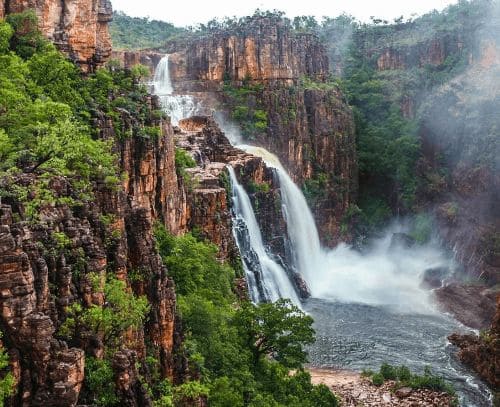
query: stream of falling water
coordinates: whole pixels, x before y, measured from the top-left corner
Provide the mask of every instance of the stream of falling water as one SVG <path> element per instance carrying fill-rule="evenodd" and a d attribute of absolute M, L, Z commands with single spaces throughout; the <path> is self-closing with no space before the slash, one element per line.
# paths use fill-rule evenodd
<path fill-rule="evenodd" d="M 179 121 L 184 118 L 190 117 L 196 114 L 198 110 L 198 104 L 193 96 L 189 95 L 179 95 L 174 93 L 169 71 L 169 55 L 165 55 L 160 61 L 156 68 L 153 83 L 153 91 L 160 99 L 160 101 L 164 110 L 170 114 L 172 125 L 177 125 Z"/>
<path fill-rule="evenodd" d="M 439 267 L 453 269 L 453 260 L 434 242 L 418 247 L 408 248 L 391 244 L 392 233 L 405 231 L 404 225 L 396 224 L 388 230 L 384 237 L 376 240 L 363 254 L 343 243 L 333 249 L 322 248 L 313 216 L 301 191 L 295 184 L 281 164 L 278 158 L 263 148 L 241 144 L 241 139 L 235 127 L 219 120 L 219 124 L 233 145 L 262 158 L 269 166 L 274 168 L 279 179 L 283 216 L 286 222 L 293 266 L 305 280 L 311 292 L 312 298 L 301 303 L 283 266 L 264 244 L 259 226 L 248 195 L 238 181 L 233 169 L 228 167 L 232 185 L 233 219 L 233 233 L 241 253 L 250 295 L 254 302 L 271 301 L 285 296 L 314 316 L 317 341 L 309 350 L 311 361 L 318 366 L 339 367 L 356 369 L 377 368 L 385 361 L 396 364 L 404 364 L 420 372 L 426 364 L 453 383 L 457 389 L 463 406 L 472 407 L 491 406 L 491 397 L 486 387 L 455 361 L 445 336 L 451 332 L 464 329 L 455 320 L 436 311 L 431 301 L 429 291 L 421 288 L 421 281 L 426 270 Z M 196 114 L 199 107 L 192 96 L 174 94 L 169 72 L 169 59 L 167 54 L 161 61 L 156 70 L 153 86 L 173 124 L 177 124 L 179 120 Z"/>

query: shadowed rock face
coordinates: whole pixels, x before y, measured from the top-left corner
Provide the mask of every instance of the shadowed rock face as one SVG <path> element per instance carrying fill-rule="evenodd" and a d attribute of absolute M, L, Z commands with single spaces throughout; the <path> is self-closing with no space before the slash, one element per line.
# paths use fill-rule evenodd
<path fill-rule="evenodd" d="M 497 311 L 494 317 L 489 331 L 479 337 L 472 335 L 464 335 L 454 334 L 449 337 L 450 341 L 459 348 L 458 356 L 462 362 L 472 368 L 487 382 L 491 385 L 497 393 L 500 389 L 500 295 L 497 298 Z"/>
<path fill-rule="evenodd" d="M 75 62 L 86 72 L 91 71 L 105 62 L 111 54 L 111 40 L 108 29 L 108 24 L 112 18 L 112 8 L 110 0 L 65 0 L 61 1 L 51 0 L 46 1 L 34 0 L 0 0 L 0 19 L 10 13 L 17 13 L 30 9 L 34 9 L 38 17 L 39 27 L 43 34 Z"/>

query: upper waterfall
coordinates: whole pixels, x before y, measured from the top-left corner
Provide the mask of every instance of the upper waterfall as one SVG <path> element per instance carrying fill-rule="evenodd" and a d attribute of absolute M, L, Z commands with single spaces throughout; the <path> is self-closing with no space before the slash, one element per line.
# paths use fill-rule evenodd
<path fill-rule="evenodd" d="M 154 77 L 153 81 L 154 85 L 154 92 L 159 96 L 172 95 L 173 89 L 169 71 L 169 55 L 165 55 L 160 61 L 156 68 Z"/>
<path fill-rule="evenodd" d="M 198 104 L 193 96 L 189 95 L 184 95 L 174 94 L 174 91 L 170 75 L 169 60 L 169 55 L 165 55 L 160 61 L 156 68 L 156 69 L 153 81 L 153 92 L 158 96 L 165 111 L 170 115 L 172 124 L 176 126 L 181 119 L 190 117 L 196 114 L 199 109 Z"/>

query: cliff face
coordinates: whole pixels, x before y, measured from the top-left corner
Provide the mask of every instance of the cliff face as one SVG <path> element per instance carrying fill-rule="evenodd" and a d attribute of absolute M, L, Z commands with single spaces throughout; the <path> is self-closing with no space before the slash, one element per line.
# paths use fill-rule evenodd
<path fill-rule="evenodd" d="M 264 147 L 278 156 L 296 182 L 302 184 L 310 180 L 313 184 L 322 179 L 322 190 L 310 199 L 323 242 L 332 245 L 339 241 L 340 225 L 347 209 L 357 195 L 357 164 L 352 114 L 338 87 L 324 82 L 328 75 L 328 63 L 325 51 L 315 35 L 294 33 L 281 19 L 265 18 L 251 18 L 248 23 L 240 27 L 215 31 L 209 35 L 167 45 L 167 50 L 172 53 L 170 57 L 170 74 L 177 92 L 215 92 L 223 103 L 228 101 L 222 90 L 224 85 L 229 83 L 236 89 L 247 83 L 263 85 L 257 96 L 267 117 L 266 129 L 255 134 L 250 142 Z M 312 86 L 302 84 L 302 78 L 312 81 Z"/>
<path fill-rule="evenodd" d="M 44 35 L 81 67 L 83 71 L 91 71 L 106 61 L 111 54 L 111 40 L 108 29 L 108 25 L 112 17 L 112 8 L 110 0 L 48 1 L 26 0 L 1 0 L 0 5 L 0 18 L 11 13 L 18 13 L 30 9 L 34 9 L 38 17 L 39 27 Z"/>
<path fill-rule="evenodd" d="M 88 306 L 92 304 L 102 305 L 104 299 L 102 289 L 91 282 L 91 274 L 103 280 L 109 273 L 124 281 L 136 295 L 145 295 L 151 305 L 148 321 L 143 331 L 128 335 L 125 345 L 128 351 L 115 355 L 117 388 L 129 386 L 138 389 L 136 395 L 124 392 L 121 399 L 125 404 L 141 393 L 142 385 L 134 375 L 134 359 L 144 360 L 147 342 L 148 348 L 158 360 L 163 376 L 176 380 L 182 375 L 182 368 L 176 368 L 175 350 L 180 336 L 176 334 L 174 286 L 157 252 L 153 238 L 153 223 L 162 220 L 176 232 L 181 214 L 171 208 L 183 208 L 173 201 L 172 194 L 179 196 L 174 160 L 173 131 L 168 123 L 155 121 L 154 125 L 161 126 L 161 136 L 154 140 L 133 137 L 116 144 L 122 170 L 128 175 L 122 188 L 109 188 L 104 185 L 95 185 L 94 191 L 95 199 L 82 206 L 48 205 L 40 211 L 41 222 L 29 223 L 24 220 L 24 207 L 18 202 L 6 199 L 1 207 L 0 252 L 1 319 L 4 344 L 8 350 L 17 386 L 12 405 L 72 406 L 77 404 L 84 377 L 85 353 L 102 358 L 103 348 L 102 338 L 98 335 L 81 342 L 63 340 L 58 331 L 67 314 L 66 307 L 76 301 Z M 63 176 L 50 179 L 49 187 L 56 197 L 71 197 L 73 192 L 70 184 Z M 102 138 L 112 138 L 114 131 L 110 123 L 103 119 L 98 122 Z M 29 186 L 37 176 L 33 174 L 19 175 L 18 182 Z M 123 117 L 124 127 L 133 125 L 131 117 Z M 156 106 L 154 100 L 149 99 L 150 111 Z M 128 386 L 123 383 L 123 374 L 129 381 Z M 64 244 L 56 238 L 64 235 Z M 134 275 L 148 278 L 133 278 Z"/>
<path fill-rule="evenodd" d="M 479 337 L 472 335 L 466 335 L 462 336 L 457 334 L 450 335 L 449 340 L 459 349 L 458 356 L 462 362 L 476 371 L 483 380 L 490 384 L 496 393 L 496 400 L 498 401 L 498 393 L 500 390 L 500 378 L 499 374 L 500 370 L 500 295 L 497 299 L 497 311 L 494 317 L 490 330 L 485 332 Z"/>
<path fill-rule="evenodd" d="M 229 78 L 237 81 L 241 81 L 247 78 L 263 82 L 274 81 L 293 83 L 298 77 L 305 75 L 317 78 L 325 78 L 328 74 L 328 63 L 326 55 L 319 41 L 312 34 L 293 34 L 290 29 L 281 19 L 263 18 L 257 18 L 250 21 L 248 25 L 235 29 L 220 30 L 212 34 L 192 40 L 169 44 L 168 48 L 174 51 L 184 50 L 172 57 L 171 76 L 178 90 L 194 91 L 192 81 L 205 81 L 199 86 L 204 87 L 217 84 Z"/>
<path fill-rule="evenodd" d="M 500 214 L 497 203 L 499 198 L 500 184 L 500 143 L 498 139 L 499 118 L 495 112 L 500 108 L 500 103 L 498 86 L 494 85 L 500 77 L 499 46 L 491 42 L 485 44 L 483 55 L 464 73 L 437 89 L 428 97 L 422 116 L 420 132 L 423 143 L 424 158 L 420 161 L 420 171 L 428 182 L 421 187 L 421 200 L 434 205 L 436 215 L 439 221 L 441 234 L 451 246 L 455 247 L 458 259 L 464 266 L 466 275 L 489 285 L 494 285 L 500 283 L 500 248 L 498 238 L 498 232 L 500 225 Z M 443 174 L 443 168 L 447 169 L 447 174 Z"/>

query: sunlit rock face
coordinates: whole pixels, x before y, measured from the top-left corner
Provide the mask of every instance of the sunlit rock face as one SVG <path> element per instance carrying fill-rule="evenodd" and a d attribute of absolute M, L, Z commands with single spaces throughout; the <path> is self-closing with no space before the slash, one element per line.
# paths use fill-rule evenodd
<path fill-rule="evenodd" d="M 111 40 L 107 24 L 112 20 L 112 8 L 110 0 L 67 0 L 59 1 L 51 0 L 47 1 L 33 0 L 15 0 L 11 1 L 4 0 L 0 1 L 0 19 L 7 14 L 20 12 L 30 9 L 34 9 L 37 15 L 40 29 L 45 36 L 64 52 L 86 72 L 91 71 L 105 62 L 111 54 Z"/>
<path fill-rule="evenodd" d="M 325 188 L 310 201 L 323 244 L 334 245 L 347 235 L 341 233 L 340 226 L 348 207 L 355 202 L 357 191 L 357 160 L 355 144 L 354 123 L 352 113 L 341 91 L 336 86 L 302 86 L 301 81 L 304 77 L 316 83 L 324 83 L 329 74 L 328 58 L 324 47 L 315 35 L 295 32 L 279 17 L 250 17 L 247 23 L 238 28 L 216 30 L 210 35 L 169 42 L 165 47 L 169 54 L 169 70 L 174 89 L 178 93 L 194 92 L 198 95 L 213 93 L 220 102 L 226 102 L 222 90 L 224 83 L 230 83 L 235 87 L 248 83 L 262 85 L 262 90 L 257 96 L 267 116 L 267 126 L 247 143 L 261 146 L 278 156 L 284 166 L 298 185 L 321 178 Z M 213 106 L 217 111 L 221 108 L 220 103 Z"/>

